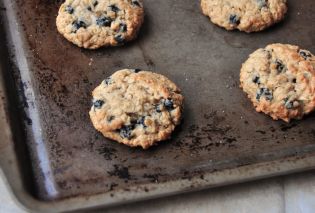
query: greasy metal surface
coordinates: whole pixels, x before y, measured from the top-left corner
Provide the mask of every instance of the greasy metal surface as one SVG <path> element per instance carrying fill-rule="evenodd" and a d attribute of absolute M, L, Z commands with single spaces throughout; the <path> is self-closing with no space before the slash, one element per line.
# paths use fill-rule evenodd
<path fill-rule="evenodd" d="M 33 167 L 35 187 L 32 192 L 40 200 L 58 200 L 81 195 L 85 196 L 109 192 L 112 197 L 119 196 L 118 191 L 129 191 L 132 186 L 149 193 L 150 189 L 140 186 L 152 183 L 157 189 L 160 183 L 195 177 L 202 179 L 211 172 L 237 168 L 245 165 L 249 166 L 293 156 L 298 157 L 315 151 L 314 136 L 315 138 L 314 114 L 300 121 L 289 124 L 273 121 L 268 117 L 255 112 L 249 101 L 238 87 L 239 71 L 241 64 L 251 52 L 270 43 L 279 42 L 296 44 L 315 52 L 315 15 L 312 11 L 315 5 L 313 0 L 289 1 L 290 12 L 286 20 L 277 26 L 262 33 L 246 34 L 239 32 L 228 32 L 209 23 L 208 19 L 200 14 L 199 1 L 181 0 L 145 0 L 146 17 L 145 23 L 137 40 L 123 47 L 102 49 L 94 51 L 89 51 L 78 48 L 69 43 L 56 32 L 55 17 L 61 1 L 36 0 L 17 0 L 16 11 L 21 34 L 15 36 L 23 38 L 28 67 L 14 71 L 14 77 L 25 107 L 22 111 L 32 113 L 23 117 L 28 144 Z M 88 115 L 90 104 L 90 92 L 103 79 L 119 69 L 128 67 L 150 70 L 166 75 L 181 87 L 186 98 L 184 118 L 183 123 L 174 134 L 171 140 L 149 150 L 132 149 L 107 140 L 92 128 Z M 23 92 L 34 91 L 35 101 L 28 99 L 29 93 L 23 96 Z"/>

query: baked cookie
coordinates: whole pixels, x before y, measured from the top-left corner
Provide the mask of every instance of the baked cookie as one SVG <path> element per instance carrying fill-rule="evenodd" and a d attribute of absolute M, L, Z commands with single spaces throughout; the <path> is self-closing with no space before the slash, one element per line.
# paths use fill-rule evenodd
<path fill-rule="evenodd" d="M 144 13 L 142 0 L 66 0 L 61 6 L 56 21 L 58 31 L 68 40 L 80 47 L 91 49 L 95 49 L 104 46 L 115 46 L 120 45 L 135 38 L 144 19 Z"/>
<path fill-rule="evenodd" d="M 228 30 L 232 30 L 237 29 L 241 31 L 250 32 L 255 32 L 263 30 L 268 27 L 282 20 L 287 12 L 287 7 L 286 0 L 201 0 L 201 7 L 204 15 L 209 16 L 213 23 L 225 28 Z"/>
<path fill-rule="evenodd" d="M 240 74 L 240 85 L 253 103 L 257 111 L 266 113 L 276 120 L 281 119 L 288 122 L 292 119 L 300 119 L 305 115 L 314 110 L 315 106 L 315 57 L 309 51 L 298 48 L 300 47 L 283 44 L 272 44 L 263 49 L 259 49 L 250 55 L 249 58 L 242 66 Z"/>
<path fill-rule="evenodd" d="M 155 143 L 169 138 L 174 129 L 180 122 L 182 113 L 183 97 L 180 90 L 175 84 L 165 77 L 161 75 L 146 71 L 125 69 L 116 72 L 110 77 L 104 80 L 93 92 L 93 104 L 89 113 L 92 122 L 95 128 L 99 131 L 106 137 L 127 145 L 133 147 L 140 146 L 145 150 Z"/>

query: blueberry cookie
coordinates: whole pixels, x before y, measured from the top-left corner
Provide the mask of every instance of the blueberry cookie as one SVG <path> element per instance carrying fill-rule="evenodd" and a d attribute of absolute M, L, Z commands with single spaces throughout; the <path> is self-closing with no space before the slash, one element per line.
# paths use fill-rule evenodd
<path fill-rule="evenodd" d="M 99 131 L 106 137 L 132 147 L 140 146 L 145 150 L 157 142 L 168 139 L 176 126 L 180 123 L 182 113 L 183 97 L 179 88 L 171 81 L 162 75 L 146 71 L 125 69 L 116 72 L 110 77 L 104 80 L 93 92 L 93 104 L 89 113 L 92 122 L 95 128 Z"/>
<path fill-rule="evenodd" d="M 144 20 L 144 13 L 142 0 L 66 0 L 61 6 L 56 21 L 58 31 L 68 40 L 80 47 L 91 49 L 95 49 L 104 46 L 115 46 L 120 45 L 135 38 Z"/>
<path fill-rule="evenodd" d="M 212 22 L 228 30 L 232 30 L 237 29 L 241 31 L 250 32 L 255 32 L 263 30 L 268 27 L 282 20 L 287 12 L 287 7 L 286 0 L 201 0 L 201 7 L 204 15 L 209 16 Z"/>
<path fill-rule="evenodd" d="M 309 51 L 298 48 L 300 47 L 284 44 L 272 44 L 263 49 L 259 49 L 250 55 L 249 58 L 242 66 L 240 74 L 240 85 L 241 87 L 252 101 L 257 111 L 266 113 L 276 120 L 281 119 L 288 122 L 292 119 L 300 119 L 305 115 L 313 111 L 315 107 L 315 57 Z"/>

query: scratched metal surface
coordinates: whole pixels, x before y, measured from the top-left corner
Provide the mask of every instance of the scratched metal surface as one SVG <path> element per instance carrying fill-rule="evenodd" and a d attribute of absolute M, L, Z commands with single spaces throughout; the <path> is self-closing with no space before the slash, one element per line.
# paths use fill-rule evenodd
<path fill-rule="evenodd" d="M 239 88 L 239 70 L 242 63 L 251 52 L 270 43 L 279 42 L 296 44 L 315 52 L 315 14 L 312 10 L 315 5 L 314 0 L 303 0 L 303 4 L 299 1 L 289 0 L 289 13 L 285 21 L 264 32 L 252 34 L 237 32 L 228 32 L 211 24 L 207 18 L 200 14 L 199 1 L 183 0 L 145 0 L 146 18 L 138 39 L 122 47 L 101 49 L 93 51 L 83 50 L 69 43 L 56 32 L 55 17 L 62 1 L 38 0 L 17 0 L 15 9 L 18 19 L 17 25 L 22 29 L 20 33 L 13 36 L 20 37 L 24 47 L 22 54 L 26 55 L 27 67 L 19 68 L 19 64 L 11 67 L 15 82 L 16 93 L 21 98 L 20 109 L 24 132 L 33 170 L 33 194 L 40 200 L 60 200 L 71 197 L 108 193 L 115 197 L 117 190 L 129 191 L 131 186 L 139 186 L 139 190 L 146 191 L 141 185 L 153 182 L 158 188 L 160 183 L 203 176 L 214 171 L 234 169 L 240 166 L 272 161 L 313 152 L 315 148 L 314 140 L 315 136 L 314 113 L 303 120 L 286 124 L 280 121 L 273 121 L 267 116 L 256 113 L 250 102 Z M 90 91 L 104 79 L 121 68 L 139 68 L 164 74 L 178 84 L 186 97 L 184 117 L 182 124 L 173 135 L 172 139 L 148 150 L 132 149 L 105 139 L 92 127 L 88 114 L 91 101 Z M 33 92 L 36 100 L 30 100 L 29 91 Z M 14 61 L 15 54 L 11 54 L 10 60 Z"/>

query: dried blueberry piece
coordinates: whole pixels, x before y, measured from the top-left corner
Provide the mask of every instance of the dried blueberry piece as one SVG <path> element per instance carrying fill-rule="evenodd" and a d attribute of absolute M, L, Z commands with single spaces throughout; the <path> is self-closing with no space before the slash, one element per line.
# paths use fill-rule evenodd
<path fill-rule="evenodd" d="M 119 34 L 114 37 L 114 38 L 117 43 L 120 44 L 124 43 L 125 39 L 124 38 L 121 34 Z"/>
<path fill-rule="evenodd" d="M 292 81 L 292 83 L 296 83 L 297 81 L 297 79 L 295 77 Z"/>
<path fill-rule="evenodd" d="M 109 27 L 111 24 L 112 23 L 112 19 L 108 17 L 100 17 L 96 19 L 96 24 L 100 26 L 102 26 Z"/>
<path fill-rule="evenodd" d="M 240 19 L 237 15 L 233 14 L 234 15 L 230 15 L 229 20 L 230 23 L 234 25 L 239 25 L 240 23 Z"/>
<path fill-rule="evenodd" d="M 133 72 L 137 73 L 143 70 L 137 68 L 133 70 L 135 71 Z"/>
<path fill-rule="evenodd" d="M 131 138 L 132 130 L 134 130 L 134 125 L 129 125 L 127 126 L 123 126 L 119 131 L 119 133 L 122 138 L 126 138 L 129 139 Z"/>
<path fill-rule="evenodd" d="M 145 116 L 143 116 L 137 120 L 136 124 L 139 125 L 143 125 L 141 126 L 146 127 L 145 122 Z"/>
<path fill-rule="evenodd" d="M 126 32 L 127 30 L 127 25 L 124 23 L 120 23 L 119 28 L 119 32 Z"/>
<path fill-rule="evenodd" d="M 162 112 L 161 107 L 161 105 L 159 104 L 155 106 L 155 109 L 157 113 L 161 113 Z"/>
<path fill-rule="evenodd" d="M 136 6 L 141 7 L 141 3 L 140 5 L 139 1 L 135 0 L 132 0 L 131 4 L 132 2 L 132 5 Z"/>
<path fill-rule="evenodd" d="M 256 93 L 256 99 L 259 100 L 260 100 L 261 97 L 263 93 L 263 89 L 261 87 Z"/>
<path fill-rule="evenodd" d="M 91 6 L 89 6 L 86 8 L 90 11 L 92 11 L 92 10 Z"/>
<path fill-rule="evenodd" d="M 69 13 L 69 14 L 73 14 L 74 10 L 74 8 L 69 5 L 65 7 L 65 11 Z"/>
<path fill-rule="evenodd" d="M 254 76 L 252 80 L 254 82 L 252 83 L 259 84 L 260 84 L 260 77 L 258 76 Z"/>
<path fill-rule="evenodd" d="M 116 13 L 117 12 L 121 10 L 114 4 L 109 6 L 110 10 L 111 10 Z"/>
<path fill-rule="evenodd" d="M 109 116 L 107 120 L 109 122 L 113 121 L 115 118 L 115 116 Z"/>
<path fill-rule="evenodd" d="M 93 4 L 94 8 L 95 7 L 98 5 L 98 1 L 95 1 Z"/>
<path fill-rule="evenodd" d="M 98 109 L 100 109 L 103 105 L 105 102 L 102 100 L 95 100 L 97 101 L 93 101 L 93 106 Z"/>
<path fill-rule="evenodd" d="M 302 50 L 299 52 L 300 56 L 301 56 L 306 60 L 311 57 L 313 56 L 308 52 Z"/>
<path fill-rule="evenodd" d="M 110 77 L 108 78 L 107 78 L 103 81 L 105 85 L 108 85 L 112 83 L 112 79 Z"/>
<path fill-rule="evenodd" d="M 271 101 L 273 99 L 273 95 L 271 91 L 267 88 L 261 88 L 257 91 L 256 95 L 256 99 L 259 101 L 261 98 L 261 97 L 265 97 L 266 100 Z"/>
<path fill-rule="evenodd" d="M 283 105 L 288 109 L 293 109 L 294 108 L 294 104 L 293 101 L 289 101 L 289 98 L 285 98 L 284 101 L 285 104 Z"/>
<path fill-rule="evenodd" d="M 75 33 L 79 28 L 86 28 L 87 27 L 86 23 L 80 20 L 81 21 L 77 20 L 72 23 L 74 30 Z"/>
<path fill-rule="evenodd" d="M 271 101 L 273 99 L 273 95 L 272 92 L 267 89 L 267 91 L 266 89 L 264 95 L 266 99 L 267 100 Z"/>
<path fill-rule="evenodd" d="M 281 60 L 277 59 L 275 62 L 277 71 L 279 72 L 277 73 L 281 73 L 286 71 L 286 67 Z"/>
<path fill-rule="evenodd" d="M 169 99 L 166 99 L 164 102 L 164 104 L 165 108 L 169 111 L 173 110 L 174 108 L 173 100 Z"/>

